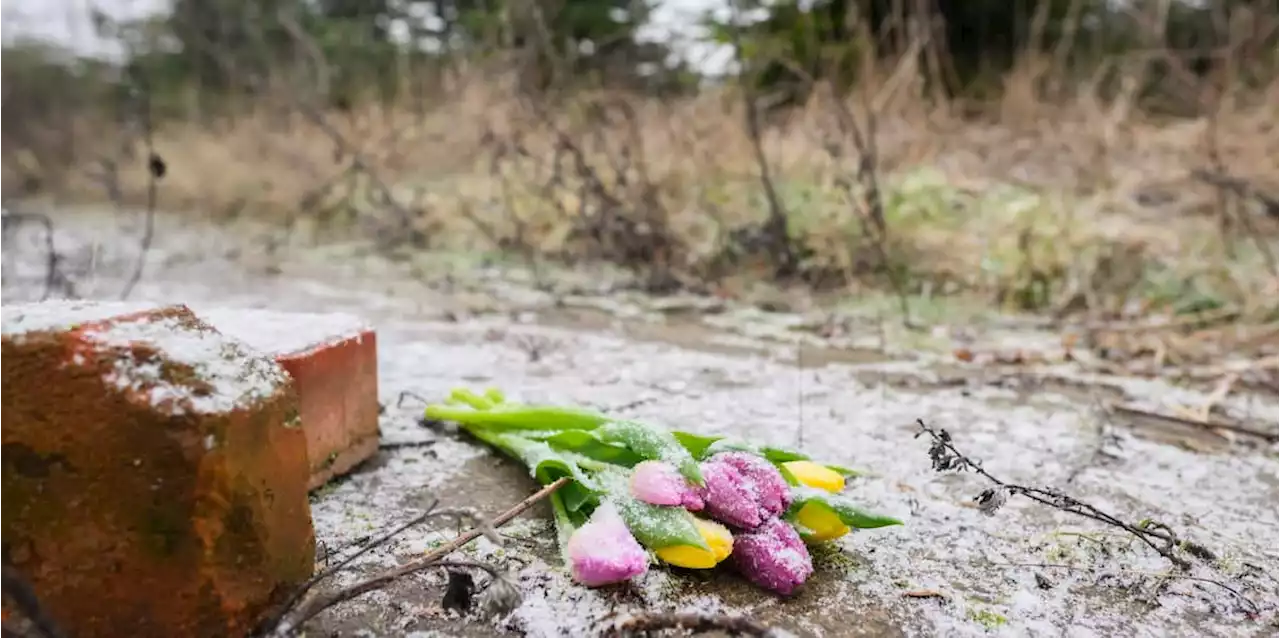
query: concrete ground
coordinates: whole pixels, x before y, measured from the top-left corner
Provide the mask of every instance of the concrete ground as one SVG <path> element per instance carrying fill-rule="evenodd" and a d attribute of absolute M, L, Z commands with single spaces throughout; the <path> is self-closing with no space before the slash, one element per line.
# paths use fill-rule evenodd
<path fill-rule="evenodd" d="M 492 516 L 537 489 L 524 470 L 462 436 L 420 424 L 421 399 L 437 400 L 455 386 L 499 387 L 518 400 L 592 405 L 694 431 L 735 435 L 800 448 L 821 459 L 868 472 L 850 483 L 848 495 L 868 508 L 900 517 L 906 525 L 851 534 L 815 557 L 816 574 L 797 596 L 783 601 L 753 588 L 731 573 L 695 573 L 656 568 L 628 589 L 588 590 L 572 585 L 560 567 L 547 511 L 537 507 L 502 529 L 502 546 L 481 538 L 462 554 L 496 564 L 514 576 L 525 599 L 512 614 L 492 619 L 441 611 L 444 574 L 427 572 L 332 609 L 313 623 L 314 636 L 589 636 L 618 614 L 642 609 L 741 613 L 801 636 L 998 635 L 1262 636 L 1277 633 L 1278 453 L 1273 443 L 1188 429 L 1159 429 L 1105 412 L 1101 405 L 1116 400 L 1147 407 L 1193 406 L 1208 400 L 1208 391 L 1083 372 L 1064 364 L 1007 369 L 957 366 L 944 358 L 884 343 L 872 328 L 853 328 L 840 343 L 809 342 L 799 358 L 785 327 L 800 321 L 799 313 L 762 313 L 695 300 L 656 300 L 606 291 L 617 282 L 598 273 L 557 273 L 549 290 L 531 286 L 523 270 L 436 258 L 389 262 L 355 246 L 264 245 L 261 236 L 162 219 L 134 299 L 359 314 L 378 327 L 384 447 L 374 460 L 312 496 L 316 534 L 327 549 L 344 547 L 410 518 L 433 500 Z M 942 475 L 931 470 L 926 438 L 917 438 L 917 418 L 952 433 L 956 444 L 1004 481 L 1056 487 L 1128 520 L 1158 519 L 1217 555 L 1185 572 L 1122 532 L 1015 498 L 992 517 L 977 511 L 972 499 L 988 485 L 974 475 Z M 117 216 L 88 211 L 60 218 L 57 242 L 79 296 L 117 298 L 137 253 L 137 229 L 118 225 Z M 45 284 L 40 238 L 24 230 L 4 246 L 5 303 L 39 297 Z M 343 581 L 410 559 L 454 536 L 455 526 L 410 531 L 364 558 Z M 1237 394 L 1222 405 L 1236 419 L 1276 431 L 1277 398 Z M 979 328 L 979 338 L 1051 343 L 1056 336 L 1027 329 Z"/>

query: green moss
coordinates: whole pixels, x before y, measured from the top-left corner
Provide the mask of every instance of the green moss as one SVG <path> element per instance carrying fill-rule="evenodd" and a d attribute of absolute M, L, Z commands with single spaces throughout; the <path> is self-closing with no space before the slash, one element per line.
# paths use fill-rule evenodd
<path fill-rule="evenodd" d="M 971 607 L 966 610 L 966 617 L 970 620 L 978 623 L 990 631 L 998 628 L 1008 622 L 1007 618 L 1001 614 L 987 609 L 979 609 Z"/>

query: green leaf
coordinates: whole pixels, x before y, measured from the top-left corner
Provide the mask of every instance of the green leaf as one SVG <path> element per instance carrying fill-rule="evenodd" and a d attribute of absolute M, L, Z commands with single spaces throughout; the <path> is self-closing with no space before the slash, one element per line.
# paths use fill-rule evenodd
<path fill-rule="evenodd" d="M 475 436 L 485 442 L 496 447 L 525 464 L 532 476 L 542 484 L 549 484 L 563 476 L 569 476 L 582 487 L 593 492 L 599 492 L 600 488 L 598 483 L 584 472 L 575 458 L 569 453 L 559 452 L 545 442 L 532 440 L 513 434 L 499 433 L 483 430 L 469 431 Z"/>
<path fill-rule="evenodd" d="M 776 464 L 799 460 L 809 460 L 808 456 L 798 452 L 769 446 L 761 446 L 741 440 L 724 438 L 714 442 L 706 450 L 707 455 L 723 452 L 736 451 L 751 453 L 765 458 Z"/>
<path fill-rule="evenodd" d="M 809 456 L 796 451 L 792 451 L 780 448 L 764 446 L 760 448 L 762 455 L 773 463 L 782 463 L 801 460 L 810 460 Z"/>
<path fill-rule="evenodd" d="M 558 431 L 521 433 L 527 438 L 544 441 L 556 448 L 568 450 L 597 461 L 630 467 L 645 460 L 627 448 L 602 442 L 594 430 L 562 430 Z"/>
<path fill-rule="evenodd" d="M 830 464 L 822 464 L 827 468 L 840 474 L 847 479 L 860 476 L 864 473 L 856 470 L 842 466 Z"/>
<path fill-rule="evenodd" d="M 680 443 L 684 446 L 695 459 L 701 459 L 705 457 L 707 449 L 716 442 L 724 438 L 721 436 L 705 436 L 687 432 L 679 431 L 674 431 L 670 434 Z"/>
<path fill-rule="evenodd" d="M 760 447 L 738 439 L 721 438 L 708 446 L 705 451 L 705 455 L 709 457 L 719 453 L 730 452 L 746 452 L 760 456 L 764 456 L 763 452 Z"/>
<path fill-rule="evenodd" d="M 595 432 L 601 441 L 625 446 L 637 455 L 645 459 L 665 461 L 674 465 L 685 478 L 696 485 L 703 485 L 703 479 L 697 462 L 689 452 L 671 433 L 653 426 L 632 421 L 611 421 L 599 427 Z"/>
<path fill-rule="evenodd" d="M 451 402 L 465 404 L 477 410 L 486 410 L 493 407 L 493 403 L 488 399 L 484 398 L 465 388 L 459 388 L 453 390 L 450 395 Z"/>
<path fill-rule="evenodd" d="M 571 481 L 556 492 L 561 494 L 565 505 L 569 512 L 573 513 L 577 513 L 588 507 L 593 507 L 599 503 L 599 495 L 577 482 Z"/>
<path fill-rule="evenodd" d="M 792 490 L 792 503 L 786 514 L 786 518 L 793 521 L 800 510 L 808 504 L 813 503 L 835 514 L 846 526 L 857 529 L 870 529 L 903 524 L 900 520 L 887 516 L 867 512 L 859 508 L 840 496 L 812 488 L 797 488 Z"/>
<path fill-rule="evenodd" d="M 783 478 L 790 486 L 797 487 L 801 485 L 801 483 L 797 477 L 787 468 L 783 465 L 779 463 L 774 463 L 774 465 Z"/>
<path fill-rule="evenodd" d="M 567 549 L 567 543 L 573 532 L 586 522 L 587 518 L 583 513 L 571 513 L 565 505 L 560 491 L 555 491 L 549 497 L 557 532 L 557 541 L 563 556 Z"/>
<path fill-rule="evenodd" d="M 610 498 L 617 508 L 619 513 L 632 533 L 640 543 L 651 550 L 655 550 L 666 547 L 687 545 L 705 549 L 709 549 L 695 524 L 693 516 L 682 507 L 668 507 L 652 505 L 638 500 L 624 492 L 612 494 Z"/>
<path fill-rule="evenodd" d="M 480 427 L 497 430 L 550 430 L 593 429 L 609 421 L 607 416 L 593 411 L 549 406 L 532 406 L 517 404 L 494 405 L 486 409 L 468 409 L 449 405 L 433 404 L 426 407 L 424 414 L 429 419 L 455 422 L 467 427 Z"/>
<path fill-rule="evenodd" d="M 485 390 L 484 396 L 493 404 L 496 405 L 505 403 L 506 401 L 504 393 L 499 388 L 489 388 Z"/>

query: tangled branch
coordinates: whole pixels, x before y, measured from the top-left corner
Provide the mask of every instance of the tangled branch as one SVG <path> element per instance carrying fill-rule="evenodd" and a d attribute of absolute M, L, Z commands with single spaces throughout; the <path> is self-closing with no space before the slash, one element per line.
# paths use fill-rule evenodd
<path fill-rule="evenodd" d="M 977 462 L 960 452 L 953 444 L 951 435 L 944 429 L 934 430 L 918 419 L 917 424 L 920 429 L 916 436 L 927 434 L 933 441 L 928 451 L 934 471 L 972 471 L 996 485 L 974 497 L 979 509 L 983 514 L 992 515 L 1007 503 L 1010 496 L 1020 496 L 1055 509 L 1123 530 L 1145 543 L 1180 569 L 1188 569 L 1192 563 L 1177 554 L 1178 549 L 1200 560 L 1210 561 L 1216 558 L 1215 554 L 1205 546 L 1181 538 L 1166 524 L 1149 519 L 1132 524 L 1094 506 L 1054 489 L 1024 486 L 1003 481 L 989 473 Z"/>
<path fill-rule="evenodd" d="M 348 566 L 357 557 L 386 542 L 406 529 L 432 518 L 469 516 L 469 513 L 454 511 L 434 511 L 434 503 L 423 514 L 370 542 L 356 552 L 312 578 L 295 593 L 276 615 L 263 623 L 258 635 L 281 638 L 298 635 L 305 623 L 330 607 L 382 588 L 402 578 L 428 569 L 443 568 L 477 568 L 490 573 L 499 588 L 497 595 L 510 602 L 512 588 L 503 577 L 489 566 L 466 562 L 445 561 L 444 558 L 482 535 L 497 539 L 495 529 L 510 521 L 569 482 L 569 478 L 560 478 L 503 512 L 488 523 L 478 525 L 438 548 L 415 560 L 380 573 L 337 591 L 322 593 L 314 591 L 317 585 Z"/>

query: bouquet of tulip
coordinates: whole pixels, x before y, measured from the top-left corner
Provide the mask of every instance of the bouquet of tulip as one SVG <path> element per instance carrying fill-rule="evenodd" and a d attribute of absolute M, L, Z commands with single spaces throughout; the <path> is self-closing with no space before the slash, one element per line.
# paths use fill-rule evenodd
<path fill-rule="evenodd" d="M 469 434 L 525 464 L 536 480 L 545 485 L 567 476 L 571 480 L 550 496 L 563 554 L 576 582 L 592 587 L 625 581 L 646 572 L 653 556 L 660 562 L 684 568 L 709 569 L 727 559 L 754 584 L 785 596 L 796 590 L 813 571 L 806 544 L 834 540 L 856 528 L 874 528 L 902 524 L 894 518 L 866 513 L 838 496 L 852 470 L 815 462 L 798 452 L 663 428 L 583 409 L 510 403 L 496 389 L 480 394 L 459 388 L 444 403 L 427 406 L 426 418 L 456 423 Z"/>

